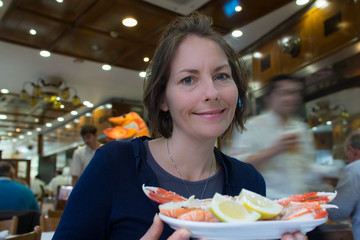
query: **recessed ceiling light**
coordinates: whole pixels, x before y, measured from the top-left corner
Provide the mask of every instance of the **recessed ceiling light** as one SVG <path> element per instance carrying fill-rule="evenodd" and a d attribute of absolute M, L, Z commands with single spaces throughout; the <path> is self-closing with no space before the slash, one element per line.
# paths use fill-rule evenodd
<path fill-rule="evenodd" d="M 146 72 L 143 71 L 139 73 L 139 76 L 143 78 L 147 77 L 146 76 Z"/>
<path fill-rule="evenodd" d="M 61 3 L 63 3 L 63 0 L 56 0 L 56 2 Z"/>
<path fill-rule="evenodd" d="M 3 2 L 0 0 L 0 7 L 4 6 L 3 5 Z"/>
<path fill-rule="evenodd" d="M 145 62 L 149 62 L 150 59 L 148 57 L 144 57 L 143 60 Z"/>
<path fill-rule="evenodd" d="M 235 30 L 232 32 L 232 36 L 236 38 L 241 37 L 243 34 L 243 32 L 239 30 Z"/>
<path fill-rule="evenodd" d="M 317 8 L 324 8 L 328 6 L 330 4 L 325 0 L 317 0 L 315 4 Z"/>
<path fill-rule="evenodd" d="M 76 111 L 71 111 L 71 115 L 77 115 L 79 113 Z"/>
<path fill-rule="evenodd" d="M 0 120 L 2 120 L 7 119 L 7 115 L 1 114 L 0 115 Z"/>
<path fill-rule="evenodd" d="M 44 50 L 43 49 L 40 53 L 41 56 L 44 57 L 50 57 L 51 55 L 52 54 L 48 51 Z"/>
<path fill-rule="evenodd" d="M 296 4 L 299 5 L 304 5 L 308 3 L 310 1 L 308 0 L 296 0 Z"/>
<path fill-rule="evenodd" d="M 122 22 L 124 26 L 129 27 L 133 27 L 137 25 L 137 20 L 133 18 L 124 18 Z"/>
<path fill-rule="evenodd" d="M 59 117 L 56 119 L 60 122 L 63 122 L 64 120 L 64 118 L 63 117 Z"/>
<path fill-rule="evenodd" d="M 235 11 L 238 12 L 240 12 L 242 9 L 243 8 L 239 5 L 235 7 Z"/>
<path fill-rule="evenodd" d="M 27 132 L 27 135 L 31 136 L 33 133 L 34 132 Z"/>
<path fill-rule="evenodd" d="M 16 132 L 20 132 L 22 130 L 20 128 L 16 128 L 15 130 Z"/>
<path fill-rule="evenodd" d="M 34 29 L 30 29 L 29 32 L 31 35 L 36 35 L 37 33 L 38 32 Z"/>
<path fill-rule="evenodd" d="M 37 126 L 36 131 L 40 132 L 42 130 L 39 126 L 38 128 Z"/>
<path fill-rule="evenodd" d="M 46 127 L 52 127 L 53 126 L 52 123 L 46 123 L 46 125 L 45 123 Z"/>
<path fill-rule="evenodd" d="M 111 70 L 111 66 L 107 64 L 104 64 L 102 67 L 102 68 L 104 71 L 108 71 Z"/>
<path fill-rule="evenodd" d="M 253 55 L 253 57 L 258 59 L 262 57 L 262 54 L 259 52 L 255 52 Z"/>
<path fill-rule="evenodd" d="M 9 92 L 9 90 L 7 89 L 1 89 L 0 92 L 4 94 L 8 94 Z"/>

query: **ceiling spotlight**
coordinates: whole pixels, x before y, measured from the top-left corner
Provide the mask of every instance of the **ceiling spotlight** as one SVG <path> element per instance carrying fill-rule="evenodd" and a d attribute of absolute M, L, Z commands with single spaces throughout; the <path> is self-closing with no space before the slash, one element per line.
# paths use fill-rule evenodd
<path fill-rule="evenodd" d="M 34 29 L 30 29 L 29 32 L 31 35 L 36 35 L 37 33 L 38 32 Z"/>
<path fill-rule="evenodd" d="M 102 68 L 104 71 L 108 71 L 111 70 L 111 66 L 107 64 L 104 64 L 102 67 Z"/>
<path fill-rule="evenodd" d="M 7 89 L 1 89 L 0 92 L 4 94 L 8 94 L 10 91 Z"/>
<path fill-rule="evenodd" d="M 238 38 L 242 36 L 243 34 L 243 32 L 239 30 L 235 30 L 232 32 L 232 36 L 236 38 Z"/>
<path fill-rule="evenodd" d="M 310 1 L 308 0 L 296 0 L 296 4 L 299 5 L 304 5 L 308 3 Z"/>
<path fill-rule="evenodd" d="M 255 52 L 253 55 L 253 57 L 258 59 L 262 58 L 262 54 L 259 52 Z"/>
<path fill-rule="evenodd" d="M 0 7 L 4 6 L 3 5 L 3 2 L 0 0 Z"/>
<path fill-rule="evenodd" d="M 239 5 L 235 7 L 235 11 L 238 12 L 240 12 L 242 9 L 243 8 Z"/>
<path fill-rule="evenodd" d="M 149 62 L 150 59 L 148 57 L 144 57 L 143 60 L 145 62 Z"/>
<path fill-rule="evenodd" d="M 143 71 L 139 73 L 139 76 L 143 78 L 147 77 L 146 76 L 146 72 Z"/>
<path fill-rule="evenodd" d="M 43 49 L 40 53 L 41 56 L 44 57 L 50 57 L 51 55 L 52 54 L 48 51 L 44 50 Z"/>
<path fill-rule="evenodd" d="M 124 18 L 122 22 L 124 26 L 129 27 L 133 27 L 137 25 L 137 20 L 133 18 Z"/>

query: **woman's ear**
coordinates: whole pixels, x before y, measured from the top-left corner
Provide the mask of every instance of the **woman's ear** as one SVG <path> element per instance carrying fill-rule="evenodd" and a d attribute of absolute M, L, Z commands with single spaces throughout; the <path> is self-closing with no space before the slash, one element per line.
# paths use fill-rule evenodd
<path fill-rule="evenodd" d="M 165 112 L 169 110 L 169 108 L 166 102 L 164 101 L 166 100 L 162 100 L 160 105 L 160 109 Z"/>

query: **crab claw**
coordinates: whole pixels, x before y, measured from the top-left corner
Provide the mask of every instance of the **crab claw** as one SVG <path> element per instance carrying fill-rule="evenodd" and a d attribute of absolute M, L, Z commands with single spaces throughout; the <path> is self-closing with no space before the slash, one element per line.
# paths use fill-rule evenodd
<path fill-rule="evenodd" d="M 145 194 L 152 200 L 160 204 L 171 202 L 177 202 L 186 201 L 187 199 L 174 192 L 168 191 L 164 189 L 158 187 L 154 187 L 146 186 L 143 183 L 142 187 Z"/>
<path fill-rule="evenodd" d="M 336 197 L 337 193 L 336 191 L 334 192 L 312 192 L 308 193 L 300 194 L 293 195 L 288 197 L 276 200 L 276 202 L 284 206 L 285 206 L 291 202 L 316 202 L 319 204 L 325 204 L 331 201 Z"/>

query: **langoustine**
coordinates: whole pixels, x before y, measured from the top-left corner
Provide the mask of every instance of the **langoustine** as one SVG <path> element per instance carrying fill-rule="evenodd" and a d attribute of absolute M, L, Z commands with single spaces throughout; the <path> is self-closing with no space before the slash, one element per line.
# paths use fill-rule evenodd
<path fill-rule="evenodd" d="M 170 191 L 156 187 L 148 187 L 143 185 L 143 190 L 147 196 L 155 202 L 160 203 L 159 208 L 160 213 L 166 216 L 191 221 L 214 222 L 219 222 L 220 220 L 215 217 L 210 210 L 211 199 L 202 199 L 204 200 L 196 199 L 193 195 L 188 199 Z M 326 209 L 329 208 L 337 208 L 337 205 L 327 204 L 336 197 L 336 192 L 312 192 L 310 193 L 299 194 L 280 199 L 274 201 L 284 207 L 282 211 L 279 215 L 269 220 L 306 220 L 323 218 L 328 216 Z M 231 199 L 236 201 L 237 197 L 226 196 Z"/>

